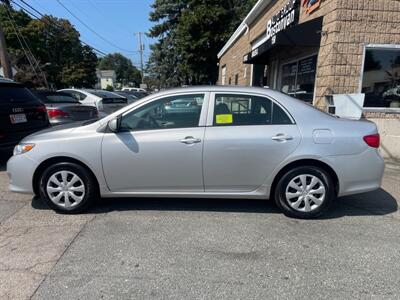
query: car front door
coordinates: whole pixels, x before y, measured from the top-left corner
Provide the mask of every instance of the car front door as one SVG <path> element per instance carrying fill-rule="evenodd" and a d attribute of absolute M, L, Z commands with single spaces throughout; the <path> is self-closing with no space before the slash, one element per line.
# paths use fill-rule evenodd
<path fill-rule="evenodd" d="M 204 192 L 202 164 L 202 152 L 209 93 L 198 93 L 194 94 L 181 94 L 168 96 L 149 102 L 123 114 L 120 118 L 120 130 L 116 133 L 105 133 L 102 145 L 102 158 L 104 174 L 109 188 L 112 192 L 127 193 L 133 193 Z M 170 111 L 166 109 L 172 101 L 187 100 L 194 104 L 191 110 L 186 109 Z"/>
<path fill-rule="evenodd" d="M 205 134 L 205 142 L 203 151 L 205 192 L 217 193 L 222 192 L 251 192 L 261 187 L 272 172 L 287 156 L 295 150 L 299 143 L 301 138 L 299 130 L 294 121 L 279 104 L 263 96 L 256 95 L 229 93 L 225 94 L 219 93 L 212 93 L 210 103 L 208 122 Z"/>

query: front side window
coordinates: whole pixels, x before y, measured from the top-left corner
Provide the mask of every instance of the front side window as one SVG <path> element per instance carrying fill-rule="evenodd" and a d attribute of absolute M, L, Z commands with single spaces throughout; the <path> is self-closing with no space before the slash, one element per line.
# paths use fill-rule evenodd
<path fill-rule="evenodd" d="M 154 101 L 143 106 L 122 116 L 120 128 L 124 131 L 152 130 L 159 129 L 188 128 L 193 127 L 197 127 L 199 123 L 201 111 L 204 99 L 204 94 L 197 94 L 195 95 L 181 95 L 173 96 Z"/>
<path fill-rule="evenodd" d="M 364 67 L 362 91 L 365 95 L 365 100 L 364 107 L 400 107 L 400 49 L 378 49 L 371 48 L 366 49 Z"/>
<path fill-rule="evenodd" d="M 214 119 L 214 126 L 240 126 L 251 125 L 292 124 L 291 120 L 281 107 L 267 98 L 256 96 L 243 95 L 225 94 L 217 94 L 215 98 Z"/>

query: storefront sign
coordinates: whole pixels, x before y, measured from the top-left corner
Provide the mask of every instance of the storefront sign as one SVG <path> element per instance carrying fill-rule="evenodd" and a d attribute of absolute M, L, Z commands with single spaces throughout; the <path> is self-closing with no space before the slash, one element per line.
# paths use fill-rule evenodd
<path fill-rule="evenodd" d="M 306 7 L 306 13 L 310 14 L 317 9 L 318 9 L 321 3 L 321 0 L 303 0 L 303 7 Z"/>
<path fill-rule="evenodd" d="M 299 8 L 298 10 L 300 0 L 289 0 L 267 23 L 267 40 L 275 36 L 278 32 L 282 31 L 298 22 L 298 18 Z"/>

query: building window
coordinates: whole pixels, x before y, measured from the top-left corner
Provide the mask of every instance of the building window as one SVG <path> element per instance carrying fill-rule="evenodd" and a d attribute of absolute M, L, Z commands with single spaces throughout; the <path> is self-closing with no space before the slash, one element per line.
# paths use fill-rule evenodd
<path fill-rule="evenodd" d="M 235 85 L 238 85 L 239 83 L 239 76 L 237 73 L 235 76 Z"/>
<path fill-rule="evenodd" d="M 281 84 L 281 91 L 291 96 L 307 102 L 312 103 L 314 95 L 314 91 L 315 83 L 317 60 L 317 55 L 305 58 L 286 64 L 282 65 Z"/>
<path fill-rule="evenodd" d="M 232 80 L 230 76 L 229 79 L 228 84 L 231 85 L 232 84 Z"/>
<path fill-rule="evenodd" d="M 226 84 L 226 66 L 223 66 L 221 72 L 221 84 L 224 85 Z"/>
<path fill-rule="evenodd" d="M 365 95 L 364 107 L 389 107 L 400 108 L 400 47 L 398 48 L 367 48 L 365 52 L 364 69 L 362 83 L 362 91 Z"/>

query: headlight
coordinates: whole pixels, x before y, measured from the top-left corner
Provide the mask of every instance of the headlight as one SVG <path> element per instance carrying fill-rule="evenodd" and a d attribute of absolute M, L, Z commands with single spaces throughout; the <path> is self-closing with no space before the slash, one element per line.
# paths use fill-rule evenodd
<path fill-rule="evenodd" d="M 13 153 L 13 155 L 19 155 L 28 152 L 34 148 L 35 144 L 17 144 L 19 145 L 15 146 Z"/>

